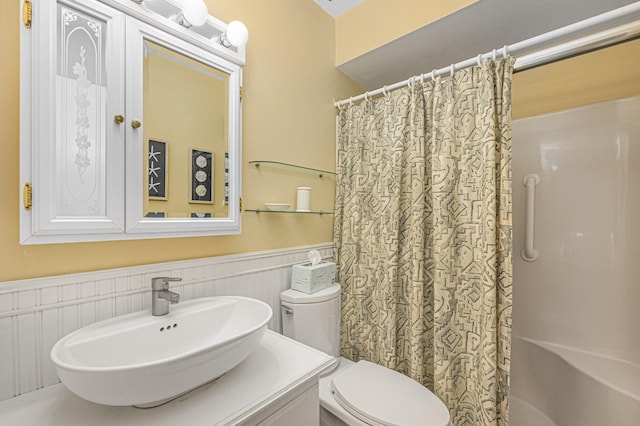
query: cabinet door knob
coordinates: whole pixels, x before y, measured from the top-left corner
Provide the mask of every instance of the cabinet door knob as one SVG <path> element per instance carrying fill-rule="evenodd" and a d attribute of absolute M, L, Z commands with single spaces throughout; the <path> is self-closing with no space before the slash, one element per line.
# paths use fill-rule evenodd
<path fill-rule="evenodd" d="M 140 127 L 141 126 L 141 122 L 137 120 L 133 120 L 131 123 L 132 128 L 136 129 Z"/>
<path fill-rule="evenodd" d="M 114 122 L 117 124 L 122 124 L 124 121 L 124 116 L 118 114 L 114 116 Z"/>

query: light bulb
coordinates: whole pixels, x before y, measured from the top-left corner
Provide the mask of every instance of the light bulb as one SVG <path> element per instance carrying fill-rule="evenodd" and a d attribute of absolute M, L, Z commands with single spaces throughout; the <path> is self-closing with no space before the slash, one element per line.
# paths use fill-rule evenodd
<path fill-rule="evenodd" d="M 249 35 L 248 30 L 244 23 L 236 20 L 231 22 L 228 24 L 225 37 L 228 43 L 236 47 L 241 47 L 245 46 L 248 40 Z"/>
<path fill-rule="evenodd" d="M 206 21 L 208 13 L 207 7 L 203 0 L 186 0 L 183 5 L 182 10 L 182 16 L 184 20 L 188 25 L 186 26 L 199 26 L 203 25 Z"/>

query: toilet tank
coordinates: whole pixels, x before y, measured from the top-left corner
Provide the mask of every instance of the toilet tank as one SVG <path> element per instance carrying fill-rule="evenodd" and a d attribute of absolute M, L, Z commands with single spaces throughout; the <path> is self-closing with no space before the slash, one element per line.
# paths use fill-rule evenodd
<path fill-rule="evenodd" d="M 308 294 L 295 290 L 290 289 L 281 293 L 281 309 L 283 329 L 283 334 L 288 337 L 324 352 L 336 358 L 340 357 L 340 286 L 337 284 L 313 294 Z"/>

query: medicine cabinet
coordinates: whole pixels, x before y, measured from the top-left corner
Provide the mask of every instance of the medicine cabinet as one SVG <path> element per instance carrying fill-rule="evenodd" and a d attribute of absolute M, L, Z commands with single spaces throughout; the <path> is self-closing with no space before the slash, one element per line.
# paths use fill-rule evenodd
<path fill-rule="evenodd" d="M 51 0 L 25 3 L 21 39 L 21 155 L 20 173 L 24 204 L 21 209 L 20 244 L 32 244 L 234 234 L 240 233 L 241 153 L 241 73 L 245 60 L 244 47 L 226 47 L 220 42 L 228 26 L 208 14 L 204 25 L 189 28 L 179 22 L 182 0 L 147 0 L 139 3 L 129 0 Z"/>

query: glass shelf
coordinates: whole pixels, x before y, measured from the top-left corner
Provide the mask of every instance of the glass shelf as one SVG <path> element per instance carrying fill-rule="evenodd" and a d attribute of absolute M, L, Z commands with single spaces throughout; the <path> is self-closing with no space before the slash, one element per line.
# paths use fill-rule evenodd
<path fill-rule="evenodd" d="M 255 209 L 245 209 L 246 212 L 267 213 L 274 213 L 297 214 L 310 214 L 329 215 L 333 215 L 334 213 L 335 212 L 323 211 L 314 211 L 304 212 L 292 210 L 277 210 Z"/>
<path fill-rule="evenodd" d="M 287 163 L 277 161 L 259 160 L 249 161 L 249 164 L 252 164 L 259 168 L 261 164 L 275 165 L 293 168 L 300 169 L 304 170 L 318 173 L 320 178 L 322 178 L 324 174 L 336 175 L 336 172 L 329 171 L 320 169 L 303 166 Z"/>

